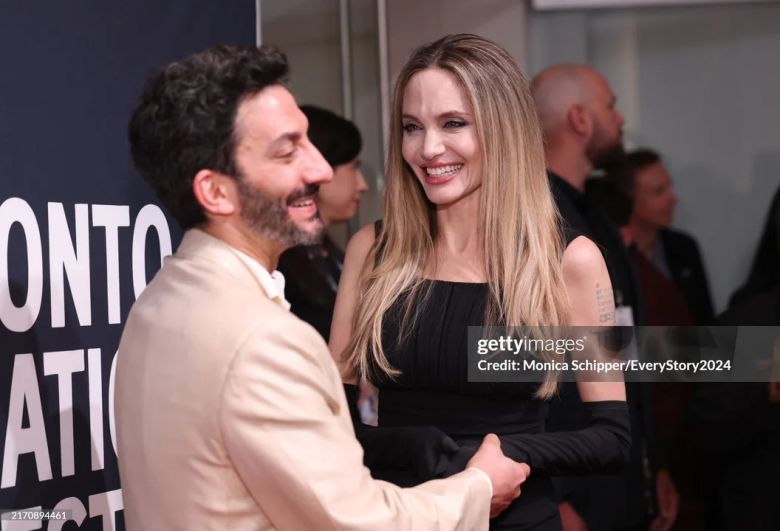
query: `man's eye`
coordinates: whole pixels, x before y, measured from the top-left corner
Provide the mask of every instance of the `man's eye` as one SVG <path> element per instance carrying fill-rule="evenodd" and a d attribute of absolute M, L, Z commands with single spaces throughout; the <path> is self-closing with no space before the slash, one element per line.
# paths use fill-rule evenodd
<path fill-rule="evenodd" d="M 416 124 L 410 123 L 402 126 L 403 131 L 407 133 L 410 133 L 420 129 Z"/>

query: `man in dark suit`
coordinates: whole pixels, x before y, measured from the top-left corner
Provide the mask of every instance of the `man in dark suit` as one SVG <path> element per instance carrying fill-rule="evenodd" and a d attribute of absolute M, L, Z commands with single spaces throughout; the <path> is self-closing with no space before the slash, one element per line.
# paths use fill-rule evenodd
<path fill-rule="evenodd" d="M 661 243 L 671 275 L 671 279 L 681 292 L 685 298 L 694 321 L 698 325 L 712 324 L 714 316 L 713 306 L 706 274 L 699 248 L 694 238 L 683 232 L 667 228 L 659 231 Z"/>
<path fill-rule="evenodd" d="M 603 251 L 613 285 L 617 325 L 643 324 L 644 310 L 638 280 L 631 259 L 618 231 L 600 205 L 585 193 L 585 183 L 590 172 L 624 155 L 622 136 L 623 117 L 615 107 L 616 99 L 606 79 L 596 71 L 584 65 L 554 65 L 535 76 L 531 86 L 543 129 L 547 151 L 547 165 L 550 183 L 569 238 L 582 234 L 595 241 Z M 632 458 L 622 473 L 615 476 L 595 476 L 579 478 L 557 478 L 556 485 L 560 499 L 560 512 L 565 531 L 646 529 L 652 509 L 646 501 L 645 467 L 654 474 L 659 513 L 653 523 L 653 529 L 670 529 L 677 512 L 677 492 L 668 474 L 661 466 L 661 454 L 653 426 L 650 391 L 647 385 L 626 383 L 632 426 Z M 548 423 L 549 430 L 575 429 L 584 422 L 581 403 L 572 385 L 564 384 L 561 388 L 561 399 L 553 402 Z"/>
<path fill-rule="evenodd" d="M 712 324 L 714 316 L 713 307 L 705 269 L 696 241 L 686 233 L 670 228 L 677 199 L 673 191 L 671 178 L 659 154 L 649 149 L 640 149 L 628 153 L 618 168 L 610 173 L 610 177 L 624 194 L 631 200 L 632 206 L 628 227 L 638 251 L 654 264 L 658 270 L 673 282 L 685 300 L 694 324 L 701 325 Z"/>

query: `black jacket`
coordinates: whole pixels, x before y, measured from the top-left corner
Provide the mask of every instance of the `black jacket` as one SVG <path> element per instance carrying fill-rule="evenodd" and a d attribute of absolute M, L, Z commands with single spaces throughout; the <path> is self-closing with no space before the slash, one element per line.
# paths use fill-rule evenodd
<path fill-rule="evenodd" d="M 684 297 L 696 325 L 708 325 L 713 323 L 714 315 L 713 306 L 706 274 L 698 247 L 694 239 L 685 233 L 669 229 L 660 231 L 661 242 L 673 281 Z"/>

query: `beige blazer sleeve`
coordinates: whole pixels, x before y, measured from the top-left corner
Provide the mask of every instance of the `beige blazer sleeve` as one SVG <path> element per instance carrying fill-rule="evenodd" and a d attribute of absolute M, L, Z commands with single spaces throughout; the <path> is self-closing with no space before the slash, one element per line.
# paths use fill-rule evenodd
<path fill-rule="evenodd" d="M 225 446 L 242 480 L 275 528 L 282 530 L 316 529 L 321 530 L 480 530 L 488 528 L 491 487 L 483 473 L 477 470 L 467 470 L 445 480 L 432 481 L 411 489 L 403 489 L 383 481 L 373 480 L 362 462 L 363 452 L 354 435 L 339 375 L 325 344 L 311 327 L 293 318 L 267 322 L 250 333 L 239 349 L 226 381 L 222 398 L 221 428 Z"/>

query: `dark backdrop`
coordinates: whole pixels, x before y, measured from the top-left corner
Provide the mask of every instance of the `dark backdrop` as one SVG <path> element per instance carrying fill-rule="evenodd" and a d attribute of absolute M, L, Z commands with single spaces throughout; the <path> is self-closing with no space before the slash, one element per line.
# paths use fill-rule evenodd
<path fill-rule="evenodd" d="M 249 46 L 255 43 L 255 3 L 251 0 L 166 0 L 35 2 L 24 0 L 4 0 L 0 6 L 0 458 L 0 509 L 53 508 L 70 509 L 80 529 L 123 529 L 121 493 L 117 469 L 111 409 L 112 369 L 123 321 L 136 296 L 180 239 L 180 231 L 132 167 L 126 135 L 127 123 L 148 72 L 155 67 L 221 42 Z M 6 522 L 1 529 L 59 529 L 62 523 Z"/>

